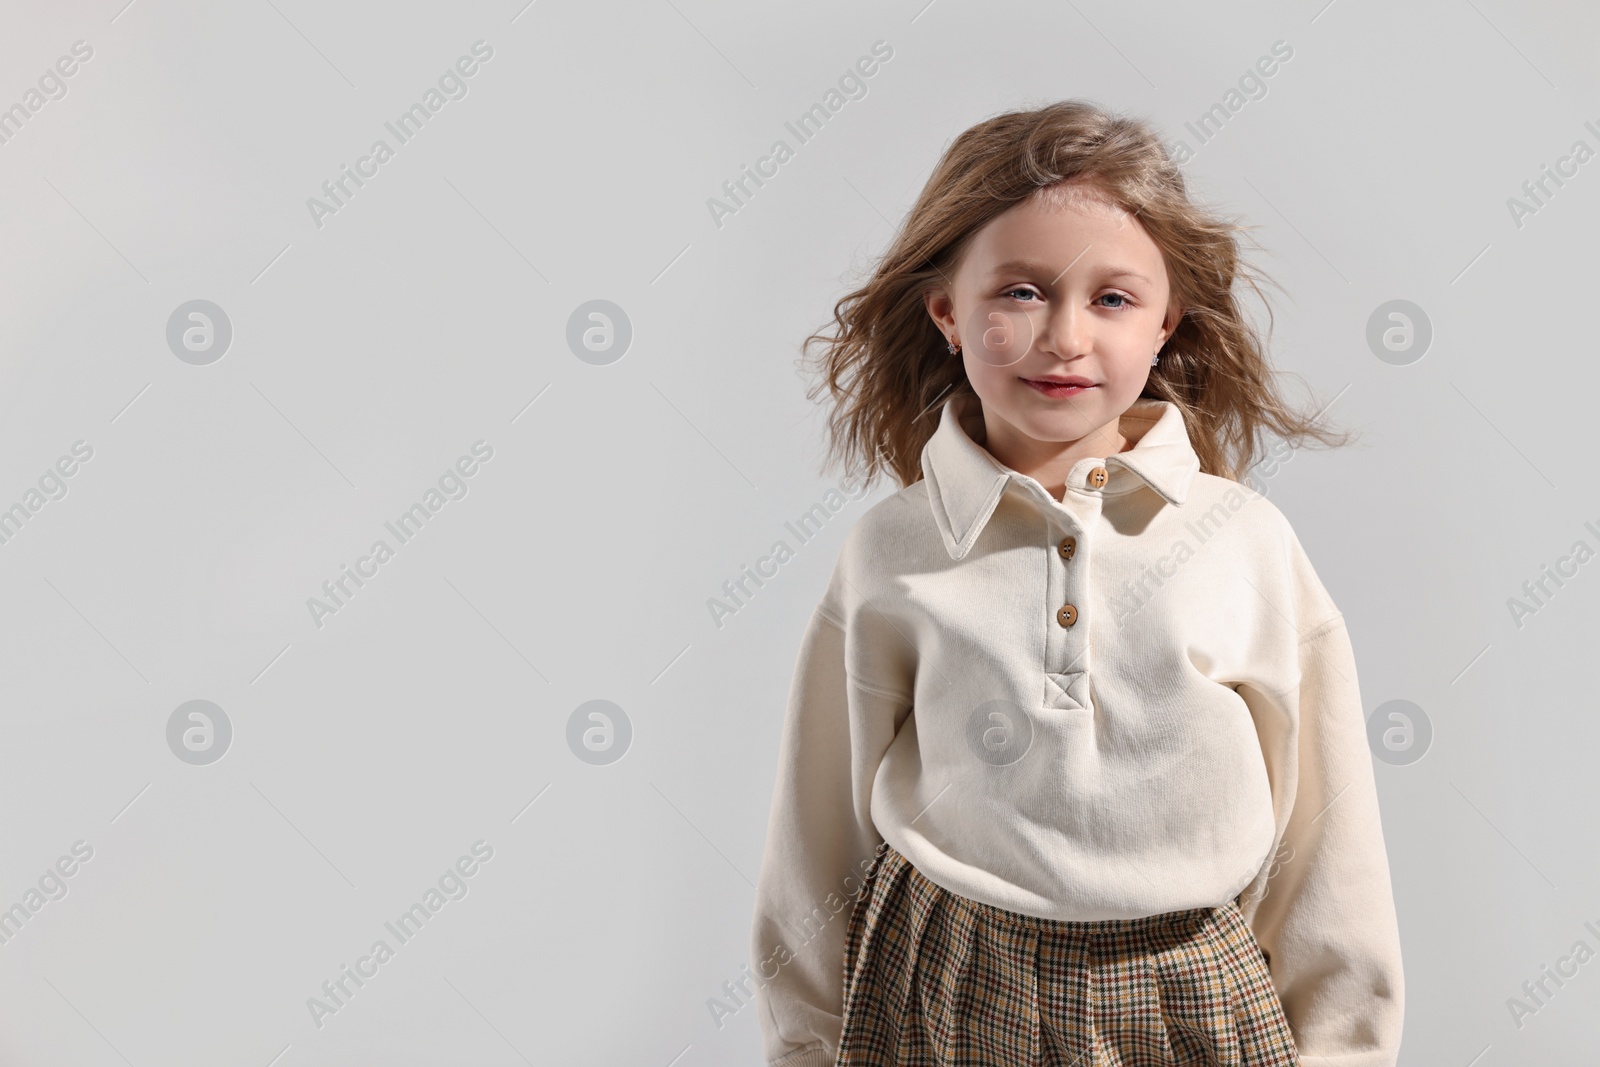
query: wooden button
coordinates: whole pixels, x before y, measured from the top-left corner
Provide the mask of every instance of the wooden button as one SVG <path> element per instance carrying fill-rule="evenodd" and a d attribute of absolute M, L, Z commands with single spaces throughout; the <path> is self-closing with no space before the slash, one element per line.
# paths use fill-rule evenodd
<path fill-rule="evenodd" d="M 1065 559 L 1072 559 L 1075 553 L 1076 539 L 1072 536 L 1067 536 L 1058 544 L 1058 550 L 1061 557 Z"/>
<path fill-rule="evenodd" d="M 1067 604 L 1059 608 L 1056 616 L 1057 620 L 1062 627 L 1070 627 L 1075 623 L 1077 616 L 1077 610 L 1073 604 Z"/>
<path fill-rule="evenodd" d="M 1104 486 L 1108 479 L 1108 473 L 1105 467 L 1101 466 L 1096 466 L 1089 472 L 1089 483 L 1092 487 L 1099 488 Z"/>

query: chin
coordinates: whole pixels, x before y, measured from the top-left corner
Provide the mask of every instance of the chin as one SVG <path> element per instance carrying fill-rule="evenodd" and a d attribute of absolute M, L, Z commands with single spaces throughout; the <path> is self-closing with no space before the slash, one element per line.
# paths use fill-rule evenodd
<path fill-rule="evenodd" d="M 1098 425 L 1096 413 L 1083 407 L 1063 409 L 1045 412 L 1033 411 L 1019 413 L 1015 425 L 1034 440 L 1064 443 L 1074 441 L 1093 431 Z"/>

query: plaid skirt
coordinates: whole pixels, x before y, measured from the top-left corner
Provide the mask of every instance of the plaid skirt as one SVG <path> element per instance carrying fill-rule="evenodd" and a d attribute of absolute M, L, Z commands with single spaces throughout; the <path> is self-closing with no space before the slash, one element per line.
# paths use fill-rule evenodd
<path fill-rule="evenodd" d="M 973 901 L 933 884 L 886 842 L 881 845 L 852 908 L 845 951 L 843 1028 L 836 1067 L 1287 1067 L 1300 1062 L 1263 954 L 1235 902 L 1138 918 L 1074 922 L 1043 919 Z"/>

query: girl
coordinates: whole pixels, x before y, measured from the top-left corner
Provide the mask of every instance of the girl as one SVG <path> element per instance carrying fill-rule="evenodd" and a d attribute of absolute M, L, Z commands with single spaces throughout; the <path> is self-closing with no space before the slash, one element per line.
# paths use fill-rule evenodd
<path fill-rule="evenodd" d="M 1076 101 L 999 115 L 964 132 L 949 148 L 868 284 L 838 302 L 822 366 L 833 397 L 832 452 L 901 484 L 853 527 L 799 648 L 752 931 L 765 1057 L 772 1067 L 875 1065 L 1394 1067 L 1401 1035 L 1404 990 L 1397 924 L 1353 654 L 1344 621 L 1280 510 L 1242 483 L 1264 429 L 1290 440 L 1343 441 L 1280 402 L 1261 345 L 1235 300 L 1238 230 L 1189 201 L 1182 175 L 1149 125 Z"/>

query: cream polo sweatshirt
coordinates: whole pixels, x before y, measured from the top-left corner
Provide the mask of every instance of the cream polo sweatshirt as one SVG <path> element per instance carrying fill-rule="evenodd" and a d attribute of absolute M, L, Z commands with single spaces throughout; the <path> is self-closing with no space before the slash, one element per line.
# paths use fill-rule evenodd
<path fill-rule="evenodd" d="M 1128 918 L 1237 901 L 1260 945 L 1306 1067 L 1395 1067 L 1402 1032 L 1403 980 L 1398 928 L 1353 651 L 1344 622 L 1283 514 L 1263 496 L 1231 480 L 1202 473 L 1179 410 L 1168 402 L 1140 398 L 1120 419 L 1129 450 L 1073 464 L 1062 501 L 987 453 L 979 399 L 966 393 L 949 399 L 920 459 L 924 478 L 871 507 L 849 532 L 825 592 L 806 628 L 790 690 L 751 936 L 765 1059 L 774 1067 L 831 1066 L 841 1038 L 845 939 L 851 905 L 880 841 L 887 841 L 938 886 L 986 904 L 1059 921 Z"/>

